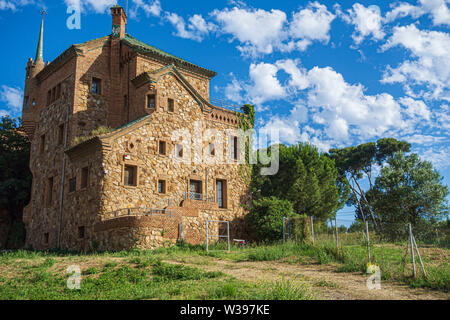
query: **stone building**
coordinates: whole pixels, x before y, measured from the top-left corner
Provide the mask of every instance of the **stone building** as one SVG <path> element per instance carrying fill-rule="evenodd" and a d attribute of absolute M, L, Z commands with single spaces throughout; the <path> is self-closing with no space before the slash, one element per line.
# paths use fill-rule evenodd
<path fill-rule="evenodd" d="M 216 73 L 174 56 L 138 40 L 126 33 L 127 16 L 121 6 L 111 7 L 112 21 L 112 35 L 71 46 L 50 63 L 43 63 L 43 19 L 35 61 L 29 60 L 26 69 L 23 115 L 23 125 L 32 143 L 30 166 L 33 176 L 32 196 L 30 204 L 24 209 L 24 220 L 27 231 L 27 247 L 41 250 L 55 248 L 74 250 L 116 250 L 134 247 L 153 248 L 180 240 L 195 244 L 205 243 L 206 221 L 229 221 L 231 230 L 231 238 L 246 238 L 246 229 L 242 219 L 246 213 L 245 207 L 251 200 L 248 188 L 249 168 L 243 163 L 242 138 L 235 132 L 243 116 L 237 111 L 215 106 L 209 102 L 209 82 Z M 211 222 L 209 232 L 213 235 L 223 234 L 227 225 Z M 217 129 L 219 134 L 210 134 L 211 129 Z M 197 147 L 191 147 L 192 141 Z"/>

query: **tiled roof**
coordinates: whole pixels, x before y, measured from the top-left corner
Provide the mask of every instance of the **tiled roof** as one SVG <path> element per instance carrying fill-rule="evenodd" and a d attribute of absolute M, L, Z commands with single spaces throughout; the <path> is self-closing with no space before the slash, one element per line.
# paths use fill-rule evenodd
<path fill-rule="evenodd" d="M 125 38 L 120 40 L 125 44 L 135 50 L 144 54 L 149 54 L 161 59 L 168 63 L 172 63 L 179 67 L 191 69 L 195 72 L 202 74 L 209 77 L 213 77 L 217 75 L 217 73 L 211 70 L 200 67 L 185 60 L 175 56 L 143 42 L 127 34 Z"/>

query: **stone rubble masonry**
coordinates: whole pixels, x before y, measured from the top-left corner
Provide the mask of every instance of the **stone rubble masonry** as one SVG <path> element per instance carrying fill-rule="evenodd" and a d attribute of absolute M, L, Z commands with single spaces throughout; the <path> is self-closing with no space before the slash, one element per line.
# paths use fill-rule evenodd
<path fill-rule="evenodd" d="M 194 134 L 194 123 L 198 122 L 203 133 L 208 129 L 236 129 L 240 118 L 233 112 L 209 104 L 209 78 L 200 72 L 180 66 L 168 65 L 161 59 L 144 55 L 111 36 L 72 46 L 46 67 L 28 62 L 24 96 L 29 97 L 29 105 L 23 109 L 23 123 L 31 142 L 30 167 L 33 177 L 31 201 L 24 211 L 24 220 L 27 231 L 26 247 L 41 250 L 56 248 L 60 229 L 60 248 L 71 250 L 117 250 L 138 247 L 151 249 L 172 244 L 181 239 L 189 243 L 198 244 L 205 242 L 205 225 L 208 220 L 230 221 L 231 225 L 231 237 L 245 239 L 249 236 L 244 220 L 251 198 L 248 185 L 248 167 L 239 163 L 209 165 L 180 163 L 172 160 L 177 141 L 171 141 L 173 131 L 185 129 Z M 129 208 L 141 208 L 166 209 L 172 215 L 157 216 L 120 216 L 114 219 L 113 212 Z M 201 181 L 204 194 L 215 202 L 186 200 L 184 194 L 189 191 L 190 179 Z M 137 166 L 137 187 L 124 186 L 123 179 L 125 165 Z M 226 181 L 226 210 L 218 207 L 215 189 L 217 179 Z M 101 126 L 118 128 L 109 133 L 94 137 L 80 144 L 75 144 L 76 138 L 90 136 L 91 132 Z M 61 97 L 47 106 L 47 91 L 61 83 Z M 101 94 L 91 94 L 92 78 L 101 79 Z M 156 109 L 146 109 L 148 94 L 156 94 Z M 157 180 L 166 180 L 166 194 L 158 194 Z M 158 146 L 160 140 L 167 142 L 167 155 L 159 155 Z M 82 187 L 83 168 L 88 170 L 88 186 Z M 60 143 L 61 126 L 67 134 L 66 145 Z M 175 112 L 168 111 L 168 98 L 175 101 Z M 224 231 L 212 223 L 210 233 L 217 234 Z M 69 192 L 70 181 L 76 177 L 76 191 Z M 203 147 L 207 148 L 211 141 L 204 141 Z M 230 146 L 225 142 L 224 151 Z M 131 160 L 125 160 L 127 154 Z"/>

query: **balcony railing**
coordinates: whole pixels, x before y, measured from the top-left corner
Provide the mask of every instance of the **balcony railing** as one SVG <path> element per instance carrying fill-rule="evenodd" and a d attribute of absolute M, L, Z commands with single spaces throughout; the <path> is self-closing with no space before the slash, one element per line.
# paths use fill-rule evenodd
<path fill-rule="evenodd" d="M 145 208 L 127 208 L 123 209 L 120 209 L 106 214 L 106 220 L 113 219 L 130 216 L 156 216 L 173 217 L 173 213 L 172 210 L 161 209 Z"/>
<path fill-rule="evenodd" d="M 186 193 L 185 198 L 187 200 L 193 200 L 211 202 L 215 202 L 215 201 L 214 197 L 208 197 L 202 194 L 202 193 L 188 192 L 190 193 Z"/>
<path fill-rule="evenodd" d="M 233 102 L 215 98 L 210 98 L 210 103 L 213 105 L 229 110 L 235 112 L 240 112 L 241 108 L 241 106 L 234 103 Z"/>

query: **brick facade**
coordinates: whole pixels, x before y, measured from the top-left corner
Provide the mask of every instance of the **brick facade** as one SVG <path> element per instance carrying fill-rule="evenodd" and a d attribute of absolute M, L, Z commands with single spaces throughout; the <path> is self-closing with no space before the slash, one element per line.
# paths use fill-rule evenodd
<path fill-rule="evenodd" d="M 30 59 L 27 65 L 23 119 L 24 127 L 32 142 L 30 166 L 33 176 L 32 198 L 23 215 L 27 230 L 27 246 L 37 249 L 63 248 L 73 250 L 100 250 L 125 249 L 133 247 L 153 248 L 182 239 L 191 243 L 203 243 L 205 239 L 205 224 L 207 220 L 231 221 L 232 237 L 246 237 L 246 228 L 242 218 L 247 214 L 243 207 L 251 201 L 248 189 L 248 167 L 237 162 L 205 164 L 194 158 L 188 163 L 175 161 L 178 141 L 171 138 L 178 129 L 204 134 L 210 129 L 229 130 L 238 128 L 239 116 L 234 112 L 209 104 L 209 82 L 215 73 L 146 45 L 125 33 L 126 16 L 121 7 L 112 7 L 114 34 L 71 47 L 49 64 Z M 88 136 L 100 126 L 115 128 L 108 133 L 92 137 L 80 144 L 76 138 Z M 223 208 L 219 208 L 216 189 L 217 180 L 225 187 Z M 191 199 L 191 180 L 201 185 L 201 199 Z M 226 141 L 220 147 L 229 156 L 230 142 Z M 219 227 L 213 223 L 211 233 L 218 232 Z M 202 141 L 203 147 L 207 151 L 210 141 Z M 160 152 L 160 141 L 165 146 L 165 152 Z M 149 108 L 149 100 L 154 99 L 154 107 Z"/>

